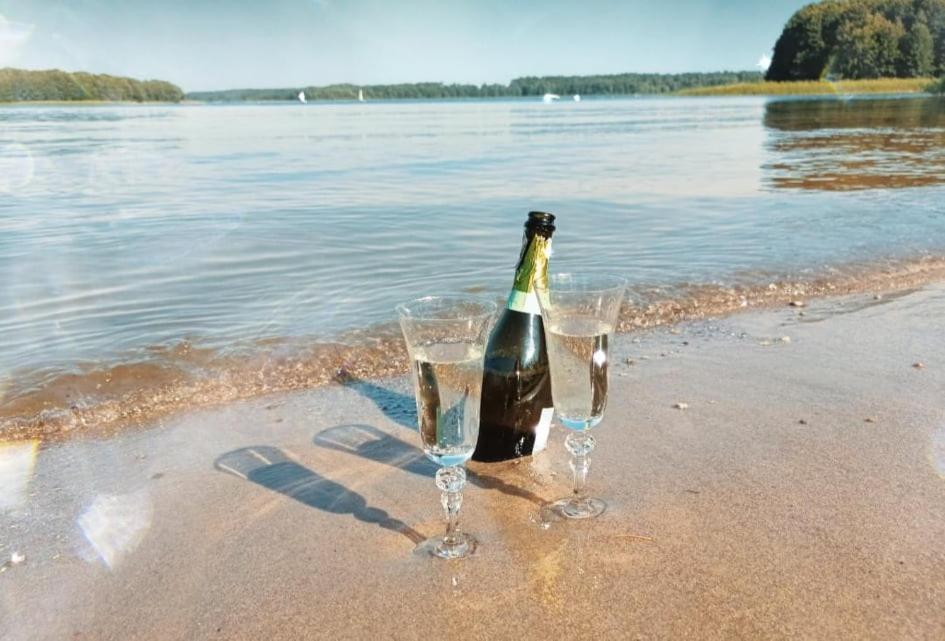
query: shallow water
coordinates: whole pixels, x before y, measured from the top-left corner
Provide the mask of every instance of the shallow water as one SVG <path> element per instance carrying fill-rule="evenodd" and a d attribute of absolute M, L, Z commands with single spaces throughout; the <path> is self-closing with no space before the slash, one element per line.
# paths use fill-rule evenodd
<path fill-rule="evenodd" d="M 624 272 L 639 292 L 695 284 L 754 285 L 778 278 L 813 279 L 839 267 L 848 276 L 865 265 L 945 253 L 945 99 L 914 98 L 771 100 L 760 98 L 679 98 L 596 100 L 548 105 L 522 101 L 202 106 L 0 107 L 0 406 L 62 381 L 64 373 L 85 377 L 82 396 L 100 385 L 89 372 L 134 362 L 150 363 L 122 382 L 130 390 L 167 383 L 163 366 L 186 352 L 191 366 L 252 361 L 255 372 L 263 372 L 274 349 L 289 352 L 390 320 L 395 302 L 432 292 L 480 291 L 500 297 L 510 284 L 526 211 L 546 209 L 559 215 L 552 266 Z"/>

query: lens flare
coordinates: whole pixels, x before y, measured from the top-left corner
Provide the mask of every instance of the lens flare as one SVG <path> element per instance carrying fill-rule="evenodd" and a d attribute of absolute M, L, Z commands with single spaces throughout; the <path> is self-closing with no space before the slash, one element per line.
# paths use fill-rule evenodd
<path fill-rule="evenodd" d="M 27 490 L 32 477 L 38 450 L 39 440 L 9 443 L 0 443 L 0 512 L 11 511 L 24 505 L 28 495 Z"/>
<path fill-rule="evenodd" d="M 0 147 L 0 193 L 14 193 L 30 184 L 34 176 L 35 166 L 33 157 L 29 149 L 24 145 L 17 143 L 11 143 Z"/>
<path fill-rule="evenodd" d="M 151 524 L 152 507 L 149 495 L 143 490 L 134 493 L 122 495 L 99 495 L 78 519 L 78 523 L 85 537 L 98 557 L 110 569 L 114 569 L 121 559 L 135 549 L 143 539 Z"/>

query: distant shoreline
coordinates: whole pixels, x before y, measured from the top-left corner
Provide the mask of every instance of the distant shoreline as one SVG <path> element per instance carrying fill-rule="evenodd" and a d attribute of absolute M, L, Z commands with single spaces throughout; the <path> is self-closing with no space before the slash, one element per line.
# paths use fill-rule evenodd
<path fill-rule="evenodd" d="M 929 81 L 896 80 L 890 83 L 869 80 L 865 81 L 827 82 L 773 82 L 745 83 L 656 94 L 641 93 L 633 94 L 589 94 L 581 97 L 590 100 L 612 100 L 632 98 L 748 97 L 822 97 L 858 95 L 863 96 L 900 95 L 927 96 L 936 94 L 929 90 Z M 0 108 L 23 106 L 69 107 L 134 106 L 163 106 L 302 105 L 296 100 L 280 99 L 234 100 L 186 100 L 176 103 L 158 101 L 52 100 L 32 101 L 0 101 Z M 380 98 L 363 102 L 347 99 L 313 99 L 307 101 L 309 105 L 390 103 L 431 102 L 541 102 L 541 98 L 533 96 L 498 96 L 494 97 Z M 560 103 L 572 103 L 571 98 L 562 97 Z"/>
<path fill-rule="evenodd" d="M 20 101 L 0 101 L 0 107 L 17 106 L 21 105 L 32 106 L 106 106 L 110 105 L 127 106 L 131 105 L 150 106 L 187 105 L 205 104 L 200 101 L 192 101 L 184 100 L 179 102 L 159 101 L 138 101 L 98 100 L 24 100 Z"/>
<path fill-rule="evenodd" d="M 177 86 L 164 80 L 140 80 L 133 78 L 83 72 L 68 72 L 57 69 L 29 70 L 6 67 L 0 69 L 0 102 L 40 102 L 47 101 L 82 102 L 86 101 L 157 102 L 177 103 L 184 99 L 184 92 Z"/>
<path fill-rule="evenodd" d="M 548 76 L 527 76 L 512 79 L 509 83 L 473 84 L 435 82 L 419 82 L 388 84 L 354 84 L 350 83 L 272 88 L 246 88 L 206 91 L 191 91 L 184 94 L 187 99 L 211 102 L 266 101 L 292 101 L 303 98 L 308 101 L 331 100 L 369 101 L 399 99 L 452 99 L 507 98 L 558 96 L 565 100 L 575 96 L 610 96 L 654 94 L 669 95 L 684 89 L 738 83 L 761 81 L 763 76 L 759 71 L 735 71 L 672 73 L 626 73 L 594 75 Z"/>
<path fill-rule="evenodd" d="M 54 70 L 36 72 L 2 68 L 0 72 L 0 106 L 31 105 L 61 106 L 142 105 L 183 104 L 189 105 L 246 103 L 250 104 L 327 103 L 418 101 L 540 100 L 569 102 L 583 98 L 602 99 L 661 96 L 803 96 L 869 94 L 943 93 L 943 81 L 932 78 L 883 78 L 856 80 L 765 81 L 760 72 L 734 71 L 657 74 L 632 73 L 590 76 L 551 76 L 515 78 L 507 85 L 479 85 L 447 84 L 437 82 L 384 85 L 362 85 L 346 84 L 293 88 L 241 89 L 185 92 L 165 81 L 145 81 L 79 72 L 71 73 Z"/>

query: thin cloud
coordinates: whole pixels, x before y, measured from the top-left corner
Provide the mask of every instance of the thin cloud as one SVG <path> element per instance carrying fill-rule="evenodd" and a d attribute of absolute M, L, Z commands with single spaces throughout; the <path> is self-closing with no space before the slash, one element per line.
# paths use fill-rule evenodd
<path fill-rule="evenodd" d="M 17 58 L 20 50 L 25 46 L 32 34 L 34 29 L 33 25 L 8 21 L 1 13 L 0 16 L 0 66 L 8 64 Z"/>

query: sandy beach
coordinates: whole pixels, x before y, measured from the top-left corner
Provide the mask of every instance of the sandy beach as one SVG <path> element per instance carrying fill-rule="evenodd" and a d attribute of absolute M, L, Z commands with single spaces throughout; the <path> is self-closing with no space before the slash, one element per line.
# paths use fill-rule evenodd
<path fill-rule="evenodd" d="M 676 3 L 363 3 L 318 0 L 275 3 L 110 3 L 0 2 L 0 641 L 558 640 L 945 641 L 945 0 L 831 0 Z"/>
<path fill-rule="evenodd" d="M 538 506 L 568 491 L 569 476 L 561 429 L 554 429 L 547 451 L 517 464 L 472 465 L 462 522 L 482 542 L 476 556 L 464 562 L 438 562 L 411 554 L 415 542 L 442 527 L 432 465 L 421 457 L 414 431 L 413 401 L 405 378 L 362 380 L 196 411 L 106 439 L 76 438 L 43 446 L 33 460 L 25 440 L 6 447 L 6 469 L 0 559 L 9 559 L 0 573 L 0 638 L 11 641 L 30 639 L 376 639 L 479 638 L 924 639 L 945 639 L 945 284 L 881 296 L 862 294 L 618 335 L 611 370 L 611 400 L 593 460 L 589 486 L 611 506 L 598 521 L 538 527 Z"/>

